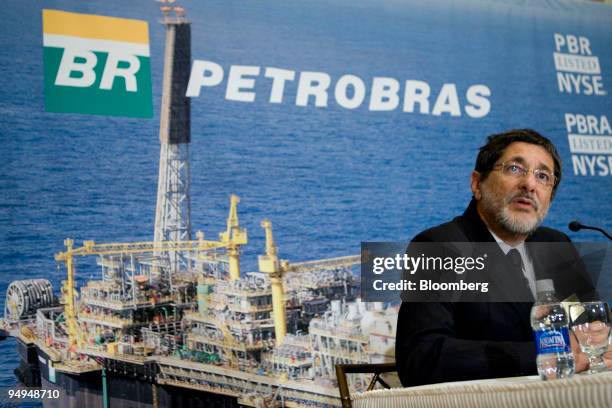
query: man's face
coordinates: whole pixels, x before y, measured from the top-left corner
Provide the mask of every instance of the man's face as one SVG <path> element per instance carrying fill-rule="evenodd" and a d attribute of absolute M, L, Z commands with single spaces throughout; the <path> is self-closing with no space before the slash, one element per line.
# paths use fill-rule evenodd
<path fill-rule="evenodd" d="M 515 176 L 505 174 L 498 166 L 482 181 L 478 180 L 478 172 L 472 175 L 472 190 L 478 202 L 478 209 L 489 227 L 498 234 L 503 233 L 513 235 L 527 235 L 533 232 L 546 216 L 550 204 L 553 186 L 539 183 L 536 179 L 533 170 L 545 170 L 554 175 L 554 162 L 551 156 L 543 147 L 523 142 L 515 142 L 508 146 L 496 164 L 514 162 L 531 171 L 527 175 Z"/>

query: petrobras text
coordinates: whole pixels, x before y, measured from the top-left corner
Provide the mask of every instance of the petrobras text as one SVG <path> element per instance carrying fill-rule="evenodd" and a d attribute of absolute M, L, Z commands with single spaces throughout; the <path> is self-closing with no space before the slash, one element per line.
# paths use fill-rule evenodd
<path fill-rule="evenodd" d="M 301 107 L 312 106 L 320 108 L 327 108 L 332 97 L 336 105 L 345 109 L 356 109 L 366 104 L 369 111 L 392 111 L 400 109 L 404 112 L 439 116 L 446 115 L 458 117 L 464 114 L 472 118 L 483 118 L 491 111 L 491 91 L 488 86 L 481 84 L 474 84 L 464 89 L 455 83 L 444 83 L 439 87 L 417 79 L 399 79 L 391 77 L 383 77 L 361 78 L 357 75 L 347 74 L 334 78 L 326 72 L 300 71 L 282 68 L 241 65 L 231 65 L 227 71 L 218 63 L 204 60 L 194 60 L 192 67 L 186 97 L 199 97 L 205 88 L 221 86 L 225 79 L 225 100 L 250 103 L 263 96 L 272 104 L 291 103 Z M 259 95 L 255 90 L 257 82 L 264 82 L 267 90 L 265 95 Z M 289 86 L 296 87 L 295 96 L 289 97 L 286 90 Z M 260 83 L 258 89 L 262 88 Z"/>

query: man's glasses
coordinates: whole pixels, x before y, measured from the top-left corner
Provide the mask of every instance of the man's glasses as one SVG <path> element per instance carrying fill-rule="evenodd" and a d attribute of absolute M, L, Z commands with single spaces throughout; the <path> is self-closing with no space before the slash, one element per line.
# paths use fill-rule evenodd
<path fill-rule="evenodd" d="M 501 170 L 504 175 L 515 178 L 519 178 L 526 177 L 530 172 L 534 174 L 535 179 L 539 184 L 547 186 L 554 186 L 556 177 L 547 170 L 541 169 L 534 169 L 534 170 L 526 168 L 520 164 L 513 161 L 509 162 L 504 162 L 497 164 L 493 166 L 493 170 Z"/>

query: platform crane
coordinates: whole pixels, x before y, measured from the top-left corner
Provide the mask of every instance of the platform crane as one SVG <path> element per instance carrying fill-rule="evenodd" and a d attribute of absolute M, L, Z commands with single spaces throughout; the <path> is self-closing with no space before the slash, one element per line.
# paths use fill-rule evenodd
<path fill-rule="evenodd" d="M 229 276 L 230 280 L 236 280 L 240 278 L 240 262 L 239 264 L 240 246 L 248 243 L 247 233 L 246 229 L 240 229 L 237 210 L 237 204 L 241 201 L 237 195 L 232 194 L 230 197 L 230 208 L 229 215 L 227 219 L 227 230 L 219 234 L 221 242 L 225 243 L 227 248 L 229 259 Z"/>
<path fill-rule="evenodd" d="M 260 272 L 265 273 L 269 276 L 271 284 L 273 313 L 276 343 L 276 347 L 282 344 L 286 335 L 286 322 L 285 301 L 283 283 L 283 276 L 287 273 L 292 273 L 309 272 L 333 268 L 351 267 L 361 263 L 361 259 L 359 255 L 334 258 L 297 263 L 292 264 L 285 260 L 278 259 L 278 250 L 273 238 L 272 225 L 270 221 L 266 219 L 261 224 L 265 231 L 266 243 L 266 251 L 265 255 L 260 255 L 258 259 L 259 267 Z"/>
<path fill-rule="evenodd" d="M 237 213 L 237 204 L 239 200 L 238 196 L 232 195 L 230 205 L 227 230 L 221 234 L 221 241 L 204 240 L 204 235 L 200 230 L 196 234 L 197 240 L 179 241 L 161 241 L 126 243 L 109 243 L 97 244 L 93 241 L 83 241 L 83 247 L 74 248 L 74 240 L 68 238 L 64 242 L 66 250 L 55 255 L 56 262 L 65 262 L 67 273 L 67 279 L 63 285 L 66 325 L 67 329 L 69 349 L 77 344 L 78 330 L 75 302 L 75 276 L 74 257 L 96 255 L 100 256 L 109 255 L 119 255 L 153 253 L 162 253 L 203 251 L 220 248 L 226 248 L 230 254 L 230 276 L 232 272 L 232 263 L 234 267 L 233 272 L 239 276 L 239 247 L 246 242 L 246 231 L 239 228 Z"/>

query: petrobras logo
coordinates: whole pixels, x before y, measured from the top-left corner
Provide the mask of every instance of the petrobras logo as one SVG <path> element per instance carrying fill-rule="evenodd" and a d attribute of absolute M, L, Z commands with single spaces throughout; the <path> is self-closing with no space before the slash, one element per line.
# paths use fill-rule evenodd
<path fill-rule="evenodd" d="M 138 117 L 153 117 L 148 26 L 146 21 L 135 20 L 44 9 L 43 15 L 44 76 L 45 80 L 45 109 L 49 112 L 63 112 Z"/>

